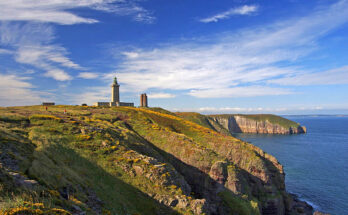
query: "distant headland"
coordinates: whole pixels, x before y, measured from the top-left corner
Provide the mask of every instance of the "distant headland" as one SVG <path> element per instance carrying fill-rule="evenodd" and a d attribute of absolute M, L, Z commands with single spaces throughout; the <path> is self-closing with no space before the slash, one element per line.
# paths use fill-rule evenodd
<path fill-rule="evenodd" d="M 175 113 L 182 117 L 189 120 L 193 121 L 204 126 L 226 134 L 235 133 L 246 133 L 269 134 L 295 134 L 306 133 L 307 130 L 306 127 L 300 125 L 300 124 L 277 115 L 267 114 L 246 115 L 244 114 L 231 114 L 209 115 L 204 115 L 196 113 L 188 112 L 179 112 Z"/>

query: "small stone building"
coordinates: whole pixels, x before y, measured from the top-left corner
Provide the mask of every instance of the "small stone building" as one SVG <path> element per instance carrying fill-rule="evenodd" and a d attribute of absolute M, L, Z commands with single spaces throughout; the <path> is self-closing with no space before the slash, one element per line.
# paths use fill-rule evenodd
<path fill-rule="evenodd" d="M 44 102 L 43 101 L 42 106 L 53 106 L 56 104 L 53 102 Z"/>

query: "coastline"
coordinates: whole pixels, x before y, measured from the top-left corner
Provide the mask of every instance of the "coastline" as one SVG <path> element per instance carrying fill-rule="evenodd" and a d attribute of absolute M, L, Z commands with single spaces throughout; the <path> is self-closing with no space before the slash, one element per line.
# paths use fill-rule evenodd
<path fill-rule="evenodd" d="M 298 212 L 302 207 L 303 211 L 303 214 L 308 214 L 312 215 L 316 210 L 318 210 L 317 208 L 313 207 L 313 205 L 308 201 L 299 197 L 299 195 L 289 192 L 288 192 L 293 198 L 294 202 L 294 206 L 296 206 Z"/>

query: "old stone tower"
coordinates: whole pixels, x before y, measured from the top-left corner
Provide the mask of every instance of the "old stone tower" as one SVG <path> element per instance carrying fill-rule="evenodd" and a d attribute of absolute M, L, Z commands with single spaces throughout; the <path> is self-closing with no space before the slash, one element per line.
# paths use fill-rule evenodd
<path fill-rule="evenodd" d="M 115 76 L 113 84 L 111 85 L 112 89 L 112 101 L 110 102 L 115 103 L 119 103 L 120 101 L 119 89 L 120 85 L 117 83 L 117 79 Z"/>
<path fill-rule="evenodd" d="M 140 106 L 143 107 L 148 107 L 148 104 L 147 97 L 146 93 L 142 94 L 141 93 L 140 102 Z"/>

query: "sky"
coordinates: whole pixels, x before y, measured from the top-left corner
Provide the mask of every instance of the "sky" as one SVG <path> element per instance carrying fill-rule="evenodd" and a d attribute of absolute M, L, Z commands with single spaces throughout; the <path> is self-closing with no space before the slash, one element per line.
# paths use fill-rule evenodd
<path fill-rule="evenodd" d="M 98 101 L 110 101 L 112 77 L 117 76 L 120 85 L 121 101 L 139 103 L 141 93 L 148 93 L 150 106 L 162 107 L 174 111 L 193 111 L 203 113 L 260 113 L 289 114 L 348 114 L 348 0 L 282 0 L 278 1 L 262 0 L 174 0 L 170 1 L 160 0 L 0 0 L 0 106 L 36 105 L 45 102 L 75 105 L 85 103 L 90 105 Z"/>

